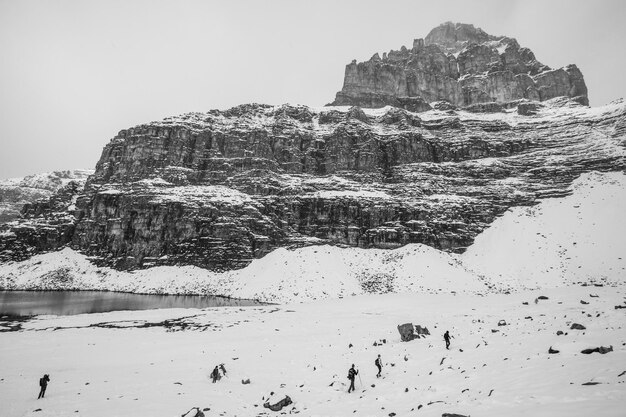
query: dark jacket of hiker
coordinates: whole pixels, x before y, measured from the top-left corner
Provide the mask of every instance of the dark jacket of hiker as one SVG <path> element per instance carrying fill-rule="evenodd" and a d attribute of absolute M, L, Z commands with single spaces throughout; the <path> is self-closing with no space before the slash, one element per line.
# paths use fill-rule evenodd
<path fill-rule="evenodd" d="M 217 366 L 216 366 L 212 372 L 211 375 L 214 384 L 217 380 L 219 380 L 220 379 L 219 370 Z"/>
<path fill-rule="evenodd" d="M 377 377 L 381 377 L 380 376 L 382 369 L 382 363 L 380 355 L 379 354 L 377 358 L 375 361 L 375 365 L 378 369 Z"/>
<path fill-rule="evenodd" d="M 446 349 L 449 349 L 450 343 L 450 338 L 449 331 L 446 331 L 443 336 L 446 343 Z"/>
<path fill-rule="evenodd" d="M 358 370 L 355 369 L 353 364 L 353 366 L 349 369 L 348 376 L 349 381 L 350 379 L 350 386 L 348 391 L 350 394 L 350 392 L 355 390 L 354 384 L 355 380 L 355 376 L 358 374 Z"/>
<path fill-rule="evenodd" d="M 38 398 L 38 399 L 43 398 L 45 398 L 44 397 L 48 382 L 50 381 L 49 375 L 47 374 L 46 374 L 39 380 L 40 390 Z"/>

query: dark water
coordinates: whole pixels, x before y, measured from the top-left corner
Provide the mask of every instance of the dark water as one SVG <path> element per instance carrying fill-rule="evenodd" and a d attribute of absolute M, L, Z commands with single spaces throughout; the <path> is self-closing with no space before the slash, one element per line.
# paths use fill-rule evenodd
<path fill-rule="evenodd" d="M 263 305 L 255 301 L 232 299 L 222 297 L 204 296 L 170 295 L 146 295 L 115 292 L 83 291 L 0 291 L 0 315 L 66 315 L 106 312 L 122 310 L 139 310 L 169 308 L 195 308 Z"/>

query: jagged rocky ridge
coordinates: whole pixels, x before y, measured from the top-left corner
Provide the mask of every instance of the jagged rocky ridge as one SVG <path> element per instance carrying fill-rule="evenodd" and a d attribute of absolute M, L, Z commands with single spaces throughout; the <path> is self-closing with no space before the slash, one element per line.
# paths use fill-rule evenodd
<path fill-rule="evenodd" d="M 581 104 L 588 105 L 587 90 L 581 71 L 574 64 L 558 69 L 553 69 L 539 62 L 530 49 L 520 46 L 516 39 L 503 36 L 493 36 L 472 25 L 448 22 L 435 28 L 423 39 L 415 39 L 411 49 L 402 46 L 401 50 L 384 53 L 382 58 L 376 53 L 369 61 L 357 63 L 356 59 L 346 66 L 343 89 L 337 94 L 333 105 L 357 105 L 362 107 L 377 108 L 390 105 L 414 111 L 428 110 L 432 101 L 444 100 L 457 106 L 468 106 L 488 102 L 505 103 L 522 99 L 542 101 L 561 96 L 576 97 Z"/>
<path fill-rule="evenodd" d="M 342 107 L 315 109 L 302 106 L 242 105 L 229 110 L 187 114 L 121 131 L 105 148 L 93 174 L 84 187 L 66 188 L 49 200 L 24 206 L 22 219 L 0 228 L 0 261 L 24 259 L 40 251 L 52 250 L 68 245 L 90 256 L 94 262 L 122 269 L 146 268 L 155 265 L 191 264 L 215 270 L 238 268 L 278 247 L 328 243 L 363 247 L 394 248 L 409 243 L 422 243 L 448 251 L 462 252 L 484 228 L 510 206 L 534 204 L 539 198 L 564 196 L 571 181 L 583 172 L 625 169 L 626 107 L 622 101 L 591 109 L 565 97 L 541 103 L 525 101 L 496 113 L 475 113 L 457 109 L 448 103 L 434 103 L 435 109 L 419 114 L 392 107 L 368 109 Z"/>

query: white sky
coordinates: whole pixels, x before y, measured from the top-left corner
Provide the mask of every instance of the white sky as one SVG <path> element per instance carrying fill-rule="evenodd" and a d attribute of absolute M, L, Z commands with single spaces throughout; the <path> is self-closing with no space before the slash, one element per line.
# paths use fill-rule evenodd
<path fill-rule="evenodd" d="M 624 71 L 626 30 L 626 1 L 536 0 L 429 1 L 391 0 L 240 1 L 80 0 L 0 0 L 0 179 L 53 170 L 94 167 L 105 144 L 123 128 L 187 112 L 226 108 L 249 102 L 276 104 L 288 103 L 318 106 L 331 102 L 343 83 L 344 66 L 353 59 L 365 60 L 375 53 L 407 46 L 444 21 L 471 23 L 491 34 L 512 36 L 532 50 L 541 62 L 555 68 L 575 62 L 585 77 L 592 107 L 626 96 Z"/>

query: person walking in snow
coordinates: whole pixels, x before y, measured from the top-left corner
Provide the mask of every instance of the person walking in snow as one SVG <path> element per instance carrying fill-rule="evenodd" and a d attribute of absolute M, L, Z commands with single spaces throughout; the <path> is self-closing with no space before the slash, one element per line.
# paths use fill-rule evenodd
<path fill-rule="evenodd" d="M 215 366 L 215 367 L 211 374 L 212 382 L 215 383 L 220 379 L 219 369 L 218 366 Z"/>
<path fill-rule="evenodd" d="M 381 376 L 382 367 L 382 363 L 381 356 L 379 353 L 378 356 L 376 360 L 375 359 L 375 364 L 378 369 L 378 372 L 376 376 L 377 378 Z"/>
<path fill-rule="evenodd" d="M 39 399 L 44 398 L 44 397 L 48 382 L 50 382 L 50 379 L 48 374 L 46 374 L 39 380 L 40 390 L 38 398 Z"/>
<path fill-rule="evenodd" d="M 219 367 L 222 372 L 225 377 L 227 372 L 224 365 L 225 364 L 220 364 Z"/>
<path fill-rule="evenodd" d="M 446 343 L 446 349 L 448 349 L 449 351 L 450 341 L 450 337 L 449 332 L 447 329 L 443 336 Z"/>
<path fill-rule="evenodd" d="M 348 378 L 350 381 L 350 386 L 348 392 L 349 393 L 355 390 L 354 384 L 356 375 L 358 375 L 358 370 L 355 369 L 355 365 L 353 363 L 352 366 L 349 370 L 348 374 Z"/>

